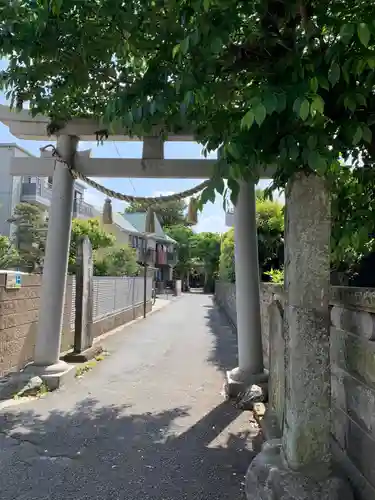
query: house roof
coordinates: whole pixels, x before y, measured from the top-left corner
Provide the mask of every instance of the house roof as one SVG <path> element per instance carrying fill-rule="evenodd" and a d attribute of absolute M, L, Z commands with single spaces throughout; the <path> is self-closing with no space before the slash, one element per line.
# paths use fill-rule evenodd
<path fill-rule="evenodd" d="M 140 231 L 124 217 L 121 213 L 113 212 L 112 215 L 113 223 L 115 224 L 125 231 L 131 233 L 139 233 Z"/>
<path fill-rule="evenodd" d="M 123 212 L 123 218 L 125 219 L 141 233 L 146 233 L 146 224 L 147 212 L 137 212 L 131 213 Z M 176 241 L 171 238 L 167 235 L 165 233 L 162 228 L 158 217 L 154 213 L 155 223 L 155 233 L 152 234 L 156 240 L 161 240 L 166 241 L 172 243 L 176 243 Z"/>

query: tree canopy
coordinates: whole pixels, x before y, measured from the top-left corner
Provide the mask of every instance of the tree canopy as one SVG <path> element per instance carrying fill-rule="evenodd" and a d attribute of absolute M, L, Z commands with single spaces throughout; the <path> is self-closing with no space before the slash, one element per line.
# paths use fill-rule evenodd
<path fill-rule="evenodd" d="M 258 255 L 260 272 L 263 278 L 273 269 L 279 269 L 283 266 L 284 254 L 284 212 L 282 204 L 277 201 L 272 201 L 266 198 L 262 190 L 257 190 L 256 203 L 256 217 L 258 241 Z M 221 279 L 228 281 L 235 281 L 235 259 L 234 251 L 235 245 L 233 228 L 232 228 L 224 234 L 221 243 L 221 249 L 219 270 Z"/>
<path fill-rule="evenodd" d="M 78 243 L 81 237 L 86 236 L 89 238 L 94 252 L 100 248 L 105 248 L 112 247 L 115 241 L 115 237 L 101 228 L 98 220 L 94 218 L 92 219 L 73 219 L 72 224 L 69 257 L 69 268 L 70 272 L 74 272 L 75 267 Z"/>
<path fill-rule="evenodd" d="M 14 247 L 18 248 L 20 260 L 20 267 L 29 272 L 40 271 L 44 258 L 48 224 L 45 212 L 41 210 L 38 206 L 26 203 L 19 203 L 15 208 L 13 213 L 9 221 L 14 225 L 15 229 L 13 239 Z"/>
<path fill-rule="evenodd" d="M 158 205 L 152 207 L 160 222 L 163 228 L 167 226 L 172 226 L 176 225 L 183 224 L 187 225 L 186 215 L 185 217 L 186 204 L 184 200 L 178 200 L 174 201 L 166 202 L 165 203 Z M 146 212 L 148 207 L 148 206 L 138 202 L 132 202 L 126 207 L 125 211 L 129 213 L 140 212 Z"/>
<path fill-rule="evenodd" d="M 334 207 L 346 207 L 337 214 L 333 237 L 334 259 L 356 259 L 372 237 L 371 222 L 361 228 L 357 223 L 360 212 L 366 221 L 371 221 L 372 210 L 364 205 L 357 194 L 363 189 L 367 196 L 375 187 L 372 172 L 375 149 L 374 129 L 375 125 L 375 3 L 364 0 L 264 0 L 235 2 L 231 0 L 170 0 L 150 2 L 146 0 L 87 0 L 83 3 L 72 0 L 18 0 L 0 5 L 0 56 L 8 58 L 9 66 L 2 73 L 0 80 L 14 106 L 21 107 L 27 100 L 33 113 L 41 112 L 51 117 L 51 132 L 73 117 L 93 117 L 106 124 L 123 126 L 130 134 L 144 135 L 153 132 L 190 130 L 207 151 L 223 148 L 212 184 L 202 194 L 202 202 L 214 199 L 215 191 L 224 192 L 226 177 L 234 200 L 238 191 L 237 178 L 258 178 L 260 165 L 276 165 L 275 185 L 282 186 L 298 169 L 328 177 L 332 189 Z M 351 179 L 339 159 L 352 162 Z M 354 223 L 359 231 L 351 232 Z M 352 214 L 352 221 L 343 218 Z"/>
<path fill-rule="evenodd" d="M 106 255 L 96 259 L 94 263 L 95 275 L 116 276 L 134 276 L 139 274 L 139 266 L 137 263 L 136 254 L 136 250 L 127 245 L 122 245 L 124 246 L 111 248 Z"/>
<path fill-rule="evenodd" d="M 8 269 L 20 266 L 22 263 L 17 249 L 10 239 L 6 236 L 0 234 L 0 269 Z"/>
<path fill-rule="evenodd" d="M 194 234 L 191 228 L 180 224 L 181 225 L 172 226 L 166 228 L 166 234 L 172 238 L 177 242 L 177 263 L 175 267 L 175 271 L 182 280 L 191 269 L 191 244 Z"/>
<path fill-rule="evenodd" d="M 219 270 L 220 248 L 220 236 L 218 233 L 208 232 L 202 232 L 194 235 L 191 242 L 191 254 L 193 262 L 193 268 L 194 266 L 194 261 L 203 271 L 205 280 L 204 287 L 206 291 L 212 291 L 212 284 Z"/>
<path fill-rule="evenodd" d="M 121 2 L 117 0 L 88 0 L 81 2 L 70 0 L 31 1 L 20 0 L 0 6 L 1 36 L 0 55 L 9 58 L 9 68 L 3 72 L 2 81 L 15 105 L 29 101 L 32 111 L 48 114 L 57 128 L 66 120 L 76 116 L 96 117 L 107 123 L 120 124 L 134 134 L 147 134 L 157 124 L 163 131 L 190 128 L 200 142 L 211 151 L 223 145 L 223 154 L 214 183 L 203 193 L 203 201 L 213 198 L 212 189 L 224 191 L 223 176 L 227 177 L 234 199 L 238 190 L 237 178 L 253 176 L 256 180 L 259 165 L 273 164 L 277 166 L 276 182 L 281 185 L 297 170 L 314 171 L 321 175 L 336 174 L 339 156 L 372 164 L 374 151 L 375 99 L 373 94 L 375 59 L 374 47 L 375 37 L 375 4 L 364 0 L 308 0 L 304 1 L 268 0 L 234 2 L 230 0 L 204 0 L 151 2 L 144 0 Z"/>

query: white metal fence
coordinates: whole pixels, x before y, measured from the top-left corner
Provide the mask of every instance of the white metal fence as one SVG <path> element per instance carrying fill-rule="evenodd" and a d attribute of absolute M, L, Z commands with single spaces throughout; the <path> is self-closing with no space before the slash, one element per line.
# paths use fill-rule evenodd
<path fill-rule="evenodd" d="M 93 286 L 93 318 L 94 322 L 105 317 L 122 311 L 131 309 L 143 303 L 144 289 L 144 281 L 143 277 L 94 277 Z M 74 329 L 75 315 L 75 280 L 73 276 L 72 287 L 72 307 L 70 320 L 71 328 Z M 152 287 L 152 277 L 147 277 L 147 301 L 151 299 Z"/>

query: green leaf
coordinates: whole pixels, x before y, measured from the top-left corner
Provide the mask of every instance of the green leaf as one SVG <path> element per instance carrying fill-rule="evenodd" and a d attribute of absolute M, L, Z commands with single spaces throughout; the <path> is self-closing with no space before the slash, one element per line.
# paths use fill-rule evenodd
<path fill-rule="evenodd" d="M 209 0 L 203 0 L 203 5 L 205 13 L 206 12 L 209 10 L 211 1 Z"/>
<path fill-rule="evenodd" d="M 286 97 L 285 93 L 279 93 L 281 94 L 277 94 L 277 112 L 281 113 L 282 112 L 286 109 L 287 102 L 286 101 Z"/>
<path fill-rule="evenodd" d="M 264 97 L 263 99 L 263 103 L 266 109 L 267 113 L 269 115 L 276 111 L 278 106 L 278 100 L 275 94 L 271 92 L 267 92 Z"/>
<path fill-rule="evenodd" d="M 172 53 L 172 57 L 175 58 L 181 49 L 181 47 L 179 43 L 178 45 L 176 45 L 173 49 Z"/>
<path fill-rule="evenodd" d="M 298 160 L 297 159 L 299 155 L 299 149 L 297 145 L 297 143 L 289 148 L 289 156 L 292 161 Z"/>
<path fill-rule="evenodd" d="M 223 178 L 219 177 L 215 177 L 213 180 L 213 184 L 216 191 L 220 194 L 222 194 L 224 190 L 225 186 Z"/>
<path fill-rule="evenodd" d="M 241 158 L 241 154 L 239 149 L 236 143 L 228 143 L 226 147 L 227 152 L 235 159 L 238 160 Z"/>
<path fill-rule="evenodd" d="M 63 2 L 63 0 L 53 0 L 51 3 L 51 8 L 52 12 L 55 16 L 59 16 L 60 12 Z"/>
<path fill-rule="evenodd" d="M 180 47 L 181 51 L 184 55 L 188 52 L 189 48 L 189 42 L 190 44 L 189 36 L 188 36 L 180 43 Z"/>
<path fill-rule="evenodd" d="M 203 191 L 200 198 L 202 205 L 204 205 L 209 201 L 211 201 L 213 203 L 215 200 L 215 190 L 211 187 L 213 186 L 209 185 Z"/>
<path fill-rule="evenodd" d="M 261 126 L 265 119 L 267 114 L 266 109 L 264 105 L 260 103 L 253 109 L 253 111 L 256 123 L 260 126 Z"/>
<path fill-rule="evenodd" d="M 199 42 L 200 39 L 200 35 L 198 29 L 195 29 L 190 38 L 191 41 L 193 46 L 196 46 Z"/>
<path fill-rule="evenodd" d="M 318 89 L 319 84 L 318 79 L 317 77 L 314 77 L 310 79 L 309 85 L 312 92 L 316 93 Z"/>
<path fill-rule="evenodd" d="M 368 106 L 367 105 L 367 101 L 364 95 L 360 93 L 356 93 L 356 100 L 358 104 L 364 107 Z"/>
<path fill-rule="evenodd" d="M 362 59 L 357 59 L 357 60 L 354 66 L 355 70 L 355 72 L 357 75 L 361 75 L 365 69 L 367 64 L 367 61 L 368 60 L 360 58 Z"/>
<path fill-rule="evenodd" d="M 194 102 L 194 96 L 191 90 L 187 91 L 184 97 L 184 103 L 188 106 Z"/>
<path fill-rule="evenodd" d="M 370 144 L 372 141 L 372 133 L 369 127 L 367 126 L 363 126 L 362 130 L 363 140 Z"/>
<path fill-rule="evenodd" d="M 355 112 L 356 108 L 356 103 L 352 98 L 351 96 L 346 96 L 344 99 L 344 106 L 353 113 Z"/>
<path fill-rule="evenodd" d="M 368 46 L 370 39 L 371 34 L 368 25 L 365 23 L 360 23 L 357 28 L 357 31 L 360 42 L 366 47 Z"/>
<path fill-rule="evenodd" d="M 310 112 L 310 104 L 308 100 L 306 99 L 304 99 L 301 104 L 299 112 L 301 119 L 305 121 L 308 117 Z"/>
<path fill-rule="evenodd" d="M 363 132 L 361 126 L 358 125 L 358 126 L 354 134 L 352 139 L 352 143 L 353 145 L 357 145 L 361 140 L 363 136 Z"/>
<path fill-rule="evenodd" d="M 309 136 L 307 143 L 310 150 L 314 150 L 316 148 L 317 144 L 317 137 L 315 136 Z"/>
<path fill-rule="evenodd" d="M 238 181 L 231 177 L 231 178 L 228 179 L 228 186 L 231 192 L 231 194 L 230 198 L 232 202 L 234 205 L 236 204 L 239 191 L 239 185 Z"/>
<path fill-rule="evenodd" d="M 326 159 L 322 156 L 317 151 L 313 150 L 308 155 L 308 163 L 310 168 L 315 171 L 321 174 L 325 173 L 325 172 L 327 168 L 327 163 Z"/>
<path fill-rule="evenodd" d="M 254 122 L 255 118 L 255 116 L 252 110 L 249 110 L 244 116 L 241 121 L 241 129 L 250 129 L 252 126 Z"/>
<path fill-rule="evenodd" d="M 221 39 L 217 37 L 217 38 L 214 39 L 211 44 L 211 49 L 214 54 L 219 54 L 223 49 L 223 43 Z"/>
<path fill-rule="evenodd" d="M 324 106 L 325 104 L 323 99 L 318 95 L 313 98 L 311 105 L 311 109 L 321 114 L 324 114 Z"/>
<path fill-rule="evenodd" d="M 294 101 L 293 106 L 293 110 L 299 117 L 300 113 L 300 110 L 302 102 L 301 98 L 298 98 Z"/>
<path fill-rule="evenodd" d="M 338 81 L 339 81 L 341 72 L 340 67 L 335 61 L 331 66 L 328 75 L 328 79 L 332 86 L 335 86 Z"/>
<path fill-rule="evenodd" d="M 327 79 L 323 76 L 319 75 L 318 78 L 319 86 L 326 90 L 329 90 L 329 83 Z"/>
<path fill-rule="evenodd" d="M 285 147 L 281 149 L 280 154 L 280 159 L 281 161 L 285 161 L 288 157 L 288 149 Z"/>
<path fill-rule="evenodd" d="M 348 44 L 354 35 L 355 29 L 354 25 L 350 23 L 346 24 L 344 24 L 341 28 L 340 33 L 340 37 L 342 41 L 344 44 Z"/>

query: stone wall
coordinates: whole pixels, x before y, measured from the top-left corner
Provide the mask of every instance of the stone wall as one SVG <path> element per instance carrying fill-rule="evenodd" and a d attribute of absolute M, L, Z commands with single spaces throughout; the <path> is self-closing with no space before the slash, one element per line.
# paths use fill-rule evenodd
<path fill-rule="evenodd" d="M 260 302 L 261 306 L 262 336 L 263 346 L 264 362 L 267 369 L 269 368 L 269 313 L 268 308 L 273 301 L 273 297 L 282 297 L 282 286 L 263 283 L 260 290 L 261 296 Z M 236 329 L 236 295 L 235 284 L 219 281 L 215 285 L 215 298 L 217 302 L 221 307 L 232 324 Z"/>
<path fill-rule="evenodd" d="M 330 342 L 331 377 L 332 439 L 333 456 L 350 479 L 360 500 L 375 500 L 375 465 L 372 459 L 375 454 L 375 289 L 363 289 L 347 287 L 331 287 L 330 297 L 331 319 Z M 266 352 L 265 363 L 270 372 L 270 385 L 269 406 L 276 419 L 280 431 L 283 423 L 285 367 L 284 358 L 283 315 L 284 296 L 282 285 L 261 284 L 261 307 L 263 347 Z M 216 286 L 216 299 L 235 326 L 235 284 L 218 282 Z"/>
<path fill-rule="evenodd" d="M 333 446 L 335 454 L 350 477 L 360 498 L 364 500 L 375 499 L 375 464 L 372 458 L 375 454 L 375 289 L 366 289 L 339 287 L 332 287 L 331 292 L 331 385 L 332 424 Z"/>
<path fill-rule="evenodd" d="M 7 289 L 5 285 L 6 281 L 6 274 L 0 274 L 0 376 L 22 368 L 33 359 L 39 310 L 41 283 L 41 275 L 22 275 L 22 287 L 17 289 Z M 143 278 L 109 278 L 110 285 L 103 293 L 102 286 L 97 284 L 95 289 L 100 291 L 94 299 L 100 302 L 100 314 L 94 315 L 93 335 L 96 337 L 143 315 L 143 293 L 139 293 L 143 285 Z M 74 340 L 74 321 L 75 287 L 74 277 L 69 276 L 67 282 L 63 322 L 61 346 L 61 352 L 67 351 L 72 347 Z M 114 280 L 138 280 L 129 287 L 130 292 L 126 301 L 124 295 L 125 285 L 114 287 Z M 151 310 L 151 282 L 148 291 L 147 313 Z M 112 301 L 113 306 L 107 304 Z"/>

